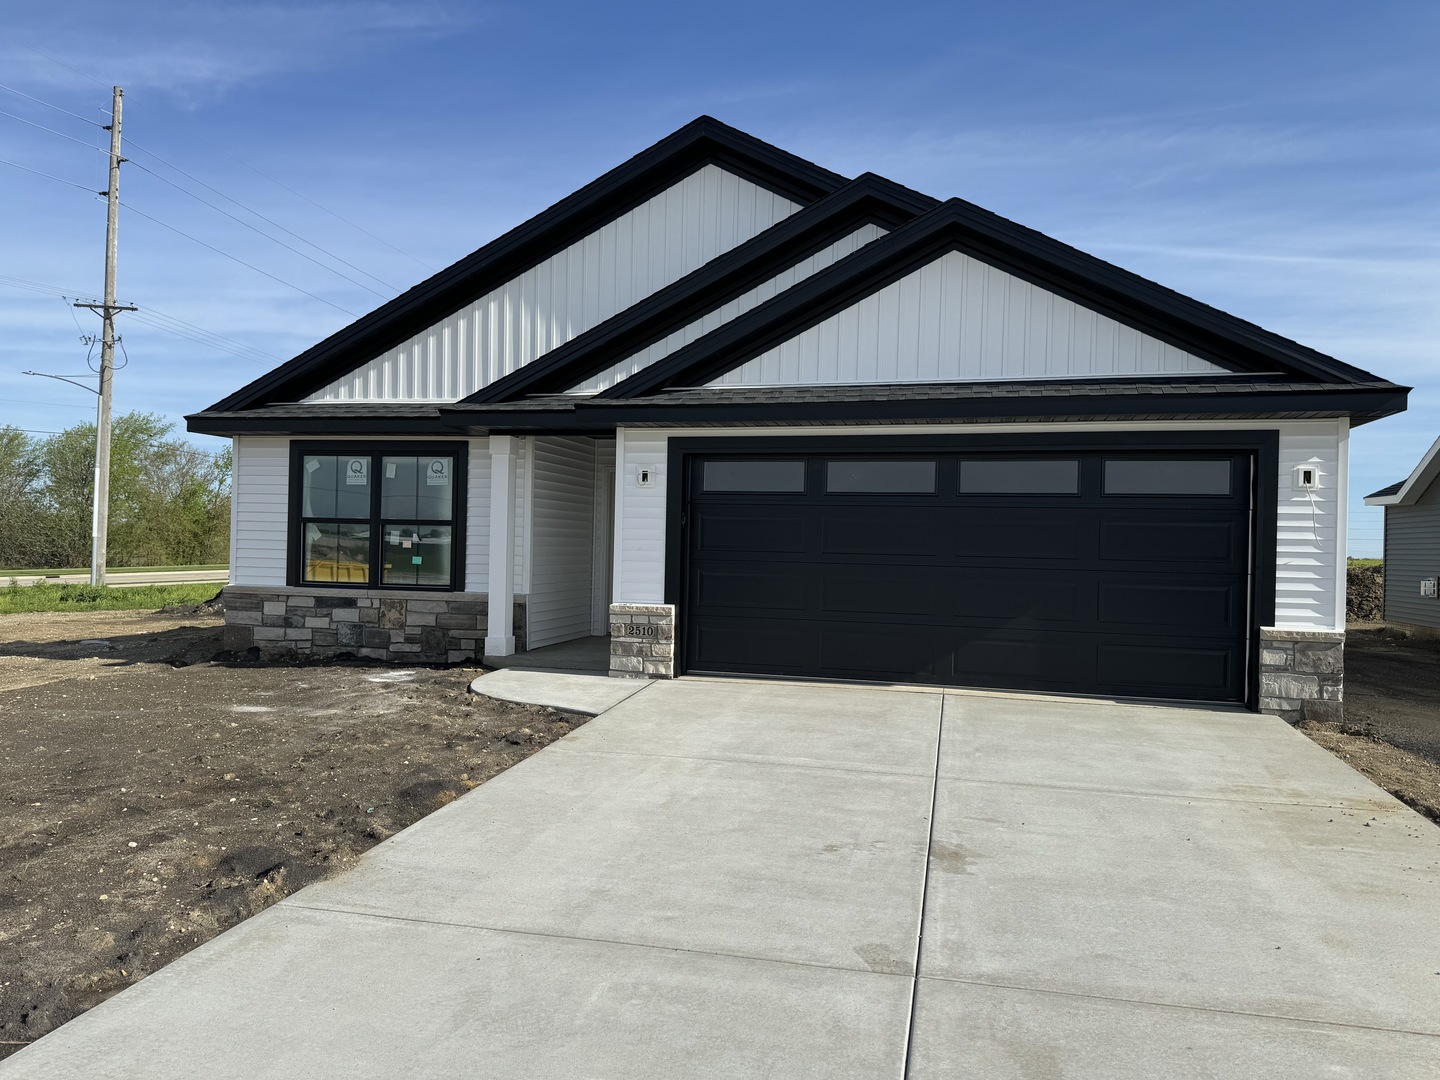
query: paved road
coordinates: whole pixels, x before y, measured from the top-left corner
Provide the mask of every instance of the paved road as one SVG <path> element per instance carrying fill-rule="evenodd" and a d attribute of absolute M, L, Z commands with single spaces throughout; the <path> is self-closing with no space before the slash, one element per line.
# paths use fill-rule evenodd
<path fill-rule="evenodd" d="M 371 851 L 352 872 L 301 891 L 1 1063 L 0 1080 L 145 1076 L 155 1078 L 286 1076 L 566 1078 L 843 1078 L 847 1080 L 1200 1077 L 1434 1077 L 1440 1045 L 1440 831 L 1277 719 L 1232 711 L 1126 706 L 956 693 L 682 680 L 645 685 L 585 726 Z M 499 672 L 511 695 L 525 679 L 544 689 L 542 672 Z"/>
<path fill-rule="evenodd" d="M 107 585 L 118 587 L 129 587 L 154 584 L 214 583 L 223 584 L 228 581 L 228 570 L 187 570 L 181 571 L 114 572 L 107 574 Z M 86 584 L 90 579 L 88 572 L 74 574 L 23 576 L 14 578 L 20 585 L 25 586 L 41 583 L 64 584 Z M 8 584 L 11 578 L 3 577 L 3 584 Z"/>

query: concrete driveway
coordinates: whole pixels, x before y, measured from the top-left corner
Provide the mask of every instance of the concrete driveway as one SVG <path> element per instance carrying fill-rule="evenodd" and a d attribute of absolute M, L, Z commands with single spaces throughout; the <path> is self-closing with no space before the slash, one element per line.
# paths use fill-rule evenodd
<path fill-rule="evenodd" d="M 775 1078 L 818 1078 L 1435 1077 L 1440 1051 L 1440 831 L 1278 720 L 1246 713 L 934 692 L 727 681 L 648 683 L 576 732 L 378 847 L 351 874 L 305 889 L 0 1064 L 0 1078 L 219 1077 Z M 513 671 L 490 676 L 497 690 L 546 677 Z"/>

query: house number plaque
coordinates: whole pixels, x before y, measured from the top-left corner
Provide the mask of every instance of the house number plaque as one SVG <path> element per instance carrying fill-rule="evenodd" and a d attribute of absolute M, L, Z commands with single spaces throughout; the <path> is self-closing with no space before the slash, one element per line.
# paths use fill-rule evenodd
<path fill-rule="evenodd" d="M 645 624 L 637 625 L 631 624 L 626 626 L 626 637 L 639 637 L 654 638 L 658 636 L 658 628 L 652 624 Z"/>

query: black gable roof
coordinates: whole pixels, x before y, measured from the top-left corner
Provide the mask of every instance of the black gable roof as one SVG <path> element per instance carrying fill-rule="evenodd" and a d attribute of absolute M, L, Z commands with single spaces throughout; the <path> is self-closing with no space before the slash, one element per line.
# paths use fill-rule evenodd
<path fill-rule="evenodd" d="M 706 165 L 711 163 L 801 204 L 809 204 L 846 184 L 846 178 L 773 146 L 710 117 L 702 116 L 515 228 L 214 405 L 205 412 L 229 411 L 302 398 L 437 322 Z"/>

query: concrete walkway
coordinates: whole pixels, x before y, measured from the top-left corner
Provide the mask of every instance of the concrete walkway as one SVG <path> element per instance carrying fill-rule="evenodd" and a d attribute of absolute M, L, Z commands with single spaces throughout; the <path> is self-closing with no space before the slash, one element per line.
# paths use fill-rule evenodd
<path fill-rule="evenodd" d="M 1277 719 L 1237 712 L 1114 705 L 954 693 L 684 679 L 646 685 L 574 733 L 376 848 L 350 874 L 305 889 L 0 1064 L 0 1077 L 282 1077 L 711 1078 L 845 1078 L 1434 1077 L 1440 1055 L 1440 832 Z"/>

